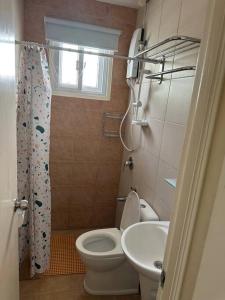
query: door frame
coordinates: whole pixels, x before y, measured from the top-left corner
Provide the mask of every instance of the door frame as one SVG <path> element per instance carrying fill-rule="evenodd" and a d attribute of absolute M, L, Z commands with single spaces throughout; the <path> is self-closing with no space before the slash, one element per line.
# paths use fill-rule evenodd
<path fill-rule="evenodd" d="M 202 40 L 199 56 L 190 112 L 185 139 L 178 179 L 176 192 L 175 207 L 171 221 L 164 261 L 164 268 L 166 275 L 166 279 L 164 288 L 159 288 L 157 300 L 165 300 L 192 299 L 193 292 L 200 264 L 201 257 L 207 233 L 216 191 L 218 187 L 218 183 L 225 151 L 225 140 L 218 136 L 220 132 L 215 129 L 218 117 L 219 107 L 225 100 L 222 95 L 224 86 L 225 70 L 225 4 L 224 0 L 210 0 L 206 20 L 205 33 Z"/>

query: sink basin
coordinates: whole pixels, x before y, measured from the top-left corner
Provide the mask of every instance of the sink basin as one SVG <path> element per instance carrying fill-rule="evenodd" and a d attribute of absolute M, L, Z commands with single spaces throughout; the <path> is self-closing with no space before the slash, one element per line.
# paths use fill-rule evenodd
<path fill-rule="evenodd" d="M 144 222 L 140 223 L 137 223 L 127 228 L 123 233 L 121 243 L 122 243 L 122 247 L 127 257 L 136 270 L 146 276 L 158 280 L 160 277 L 161 269 L 157 268 L 157 262 L 162 262 L 163 260 L 167 237 L 168 234 L 169 222 Z"/>
<path fill-rule="evenodd" d="M 165 250 L 169 226 L 169 222 L 162 222 L 159 221 L 155 222 L 143 222 L 132 225 L 125 230 L 122 235 L 121 241 L 122 247 L 128 259 L 135 269 L 138 271 L 140 279 L 141 287 L 142 299 L 155 299 L 158 286 L 159 280 L 161 273 L 161 268 Z"/>

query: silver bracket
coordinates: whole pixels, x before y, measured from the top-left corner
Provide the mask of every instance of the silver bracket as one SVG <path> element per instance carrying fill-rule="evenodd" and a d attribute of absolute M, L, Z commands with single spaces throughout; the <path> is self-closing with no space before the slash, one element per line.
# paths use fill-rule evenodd
<path fill-rule="evenodd" d="M 163 81 L 163 73 L 165 69 L 165 56 L 163 56 L 161 66 L 161 71 L 162 73 L 160 77 L 159 83 L 160 85 Z"/>

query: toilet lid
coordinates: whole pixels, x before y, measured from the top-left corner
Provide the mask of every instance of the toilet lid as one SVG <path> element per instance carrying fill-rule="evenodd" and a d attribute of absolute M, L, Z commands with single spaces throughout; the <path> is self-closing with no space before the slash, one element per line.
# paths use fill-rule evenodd
<path fill-rule="evenodd" d="M 120 225 L 120 230 L 123 231 L 128 227 L 133 224 L 138 223 L 140 220 L 140 201 L 139 197 L 137 193 L 133 191 L 131 191 L 128 195 L 127 199 L 126 200 L 124 208 Z"/>

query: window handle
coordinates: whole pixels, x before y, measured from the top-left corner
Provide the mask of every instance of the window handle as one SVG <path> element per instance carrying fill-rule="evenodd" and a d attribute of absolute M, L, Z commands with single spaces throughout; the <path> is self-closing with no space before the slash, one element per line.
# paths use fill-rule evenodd
<path fill-rule="evenodd" d="M 76 62 L 76 70 L 79 71 L 80 67 L 80 63 L 78 59 Z"/>

